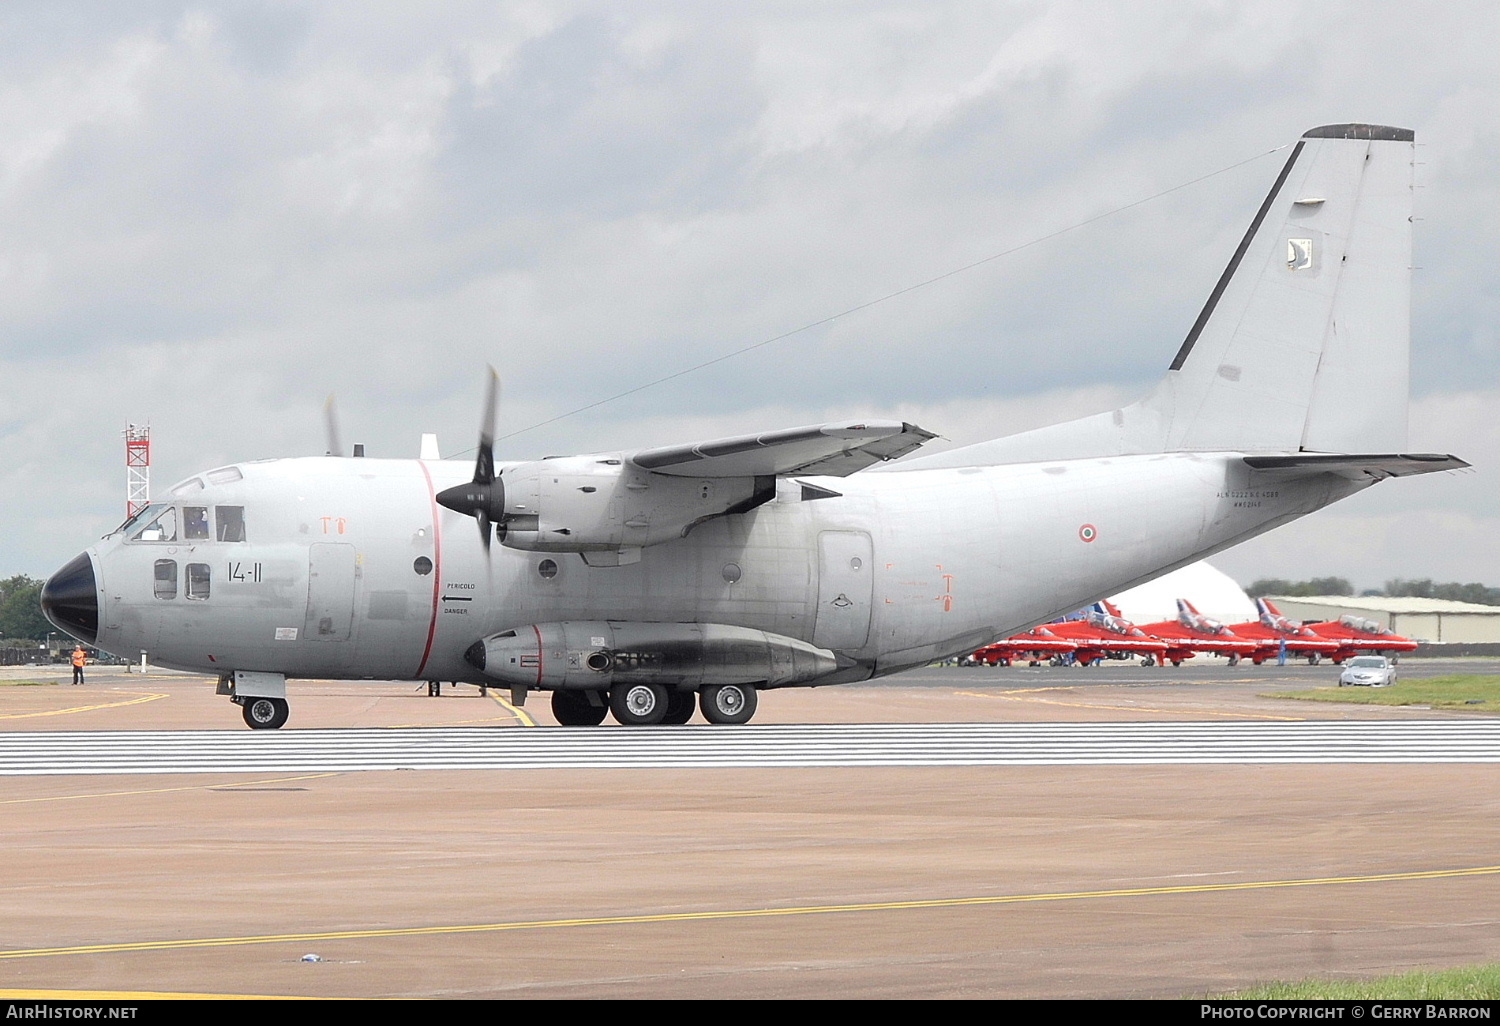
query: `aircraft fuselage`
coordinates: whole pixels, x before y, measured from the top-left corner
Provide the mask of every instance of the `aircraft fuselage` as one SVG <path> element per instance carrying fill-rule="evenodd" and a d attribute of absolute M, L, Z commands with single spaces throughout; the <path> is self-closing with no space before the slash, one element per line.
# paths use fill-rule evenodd
<path fill-rule="evenodd" d="M 143 649 L 154 664 L 201 672 L 260 671 L 296 678 L 393 679 L 494 682 L 463 657 L 474 642 L 507 628 L 566 621 L 727 624 L 796 639 L 838 655 L 839 668 L 807 684 L 839 683 L 885 674 L 974 649 L 1319 508 L 1364 486 L 1331 473 L 1282 481 L 1249 469 L 1236 454 L 1165 454 L 1020 465 L 865 473 L 845 478 L 782 479 L 775 499 L 745 513 L 708 519 L 679 539 L 649 548 L 630 566 L 590 566 L 579 554 L 481 548 L 472 520 L 437 506 L 436 492 L 466 480 L 467 467 L 454 462 L 336 458 L 284 459 L 241 464 L 237 481 L 203 484 L 215 471 L 174 488 L 175 532 L 170 540 L 137 539 L 144 517 L 89 549 L 99 589 L 98 647 L 133 658 Z M 203 516 L 214 525 L 191 540 L 186 524 Z M 238 516 L 244 520 L 242 533 L 216 526 Z M 838 495 L 810 499 L 821 488 Z"/>

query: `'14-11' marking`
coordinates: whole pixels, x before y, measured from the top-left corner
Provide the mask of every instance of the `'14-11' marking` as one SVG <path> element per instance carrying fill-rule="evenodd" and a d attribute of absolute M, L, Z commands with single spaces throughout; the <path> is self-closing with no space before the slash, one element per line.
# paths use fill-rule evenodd
<path fill-rule="evenodd" d="M 234 581 L 243 581 L 260 582 L 262 578 L 262 565 L 259 561 L 248 564 L 240 562 L 229 562 L 229 580 Z"/>

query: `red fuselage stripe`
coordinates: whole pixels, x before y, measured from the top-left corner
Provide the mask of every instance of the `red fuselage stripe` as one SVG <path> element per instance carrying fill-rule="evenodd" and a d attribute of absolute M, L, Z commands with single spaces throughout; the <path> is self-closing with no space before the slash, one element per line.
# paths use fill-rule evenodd
<path fill-rule="evenodd" d="M 434 640 L 439 610 L 442 568 L 441 553 L 440 515 L 434 486 L 429 471 L 419 460 L 418 464 L 423 473 L 429 494 L 432 515 L 433 549 L 433 587 L 431 617 L 425 647 L 414 677 L 421 678 L 428 663 Z"/>

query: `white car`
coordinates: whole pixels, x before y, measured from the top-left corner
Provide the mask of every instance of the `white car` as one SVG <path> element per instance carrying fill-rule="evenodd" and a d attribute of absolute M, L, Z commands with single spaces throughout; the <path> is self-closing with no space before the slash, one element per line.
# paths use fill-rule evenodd
<path fill-rule="evenodd" d="M 1395 684 L 1397 679 L 1395 666 L 1387 657 L 1374 655 L 1366 655 L 1352 658 L 1340 673 L 1339 686 L 1386 686 Z"/>

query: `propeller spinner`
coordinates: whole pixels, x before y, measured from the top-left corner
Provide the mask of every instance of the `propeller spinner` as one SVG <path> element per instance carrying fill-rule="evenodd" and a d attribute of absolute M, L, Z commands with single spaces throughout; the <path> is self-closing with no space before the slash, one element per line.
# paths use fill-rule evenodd
<path fill-rule="evenodd" d="M 499 395 L 499 377 L 491 366 L 482 421 L 474 477 L 472 482 L 451 487 L 438 493 L 436 497 L 439 504 L 456 512 L 474 517 L 478 523 L 483 546 L 488 554 L 492 537 L 492 523 L 504 535 L 505 486 L 495 472 L 493 447 Z"/>

